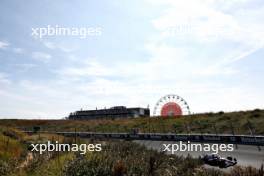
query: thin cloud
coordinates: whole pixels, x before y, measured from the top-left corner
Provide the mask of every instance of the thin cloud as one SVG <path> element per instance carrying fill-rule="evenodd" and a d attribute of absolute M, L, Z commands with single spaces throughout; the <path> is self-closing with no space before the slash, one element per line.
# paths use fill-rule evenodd
<path fill-rule="evenodd" d="M 261 45 L 260 45 L 256 47 L 254 47 L 254 48 L 247 51 L 243 52 L 237 56 L 228 60 L 229 63 L 232 63 L 243 59 L 246 58 L 252 54 L 263 48 L 263 44 Z"/>
<path fill-rule="evenodd" d="M 156 0 L 147 2 L 157 6 L 162 5 L 168 7 L 160 13 L 162 14 L 151 21 L 154 27 L 161 32 L 161 34 L 165 39 L 172 38 L 179 39 L 183 35 L 183 40 L 189 39 L 198 42 L 217 42 L 225 40 L 240 42 L 249 45 L 255 45 L 261 41 L 264 36 L 264 25 L 251 19 L 258 17 L 264 16 L 262 7 L 253 11 L 243 7 L 244 12 L 235 13 L 240 10 L 236 8 L 249 1 L 238 2 L 240 1 L 232 1 L 232 3 L 225 1 L 210 1 L 188 0 L 186 1 Z"/>
<path fill-rule="evenodd" d="M 20 64 L 14 64 L 16 65 L 13 65 L 17 67 L 19 71 L 24 72 L 25 72 L 33 68 L 37 67 L 37 65 L 32 63 L 24 63 Z"/>
<path fill-rule="evenodd" d="M 32 54 L 32 58 L 33 58 L 40 61 L 45 62 L 49 62 L 52 57 L 50 54 L 42 52 L 33 52 Z"/>
<path fill-rule="evenodd" d="M 74 77 L 82 77 L 99 76 L 110 76 L 115 74 L 113 69 L 110 69 L 107 67 L 98 62 L 94 61 L 89 61 L 91 62 L 86 61 L 88 62 L 83 63 L 83 65 L 78 67 L 67 67 L 60 70 L 58 72 L 60 75 Z"/>
<path fill-rule="evenodd" d="M 59 50 L 67 53 L 72 52 L 75 50 L 76 50 L 76 46 L 74 46 L 68 47 L 60 43 L 56 43 L 48 41 L 40 40 L 46 48 L 53 50 L 57 49 Z"/>
<path fill-rule="evenodd" d="M 0 41 L 0 49 L 6 49 L 10 44 L 9 43 L 4 41 Z"/>
<path fill-rule="evenodd" d="M 21 54 L 25 53 L 25 50 L 22 48 L 13 48 L 14 53 Z"/>
<path fill-rule="evenodd" d="M 110 107 L 115 105 L 138 106 L 145 106 L 149 104 L 152 110 L 157 100 L 162 96 L 169 93 L 179 94 L 187 100 L 192 112 L 223 111 L 241 110 L 262 107 L 264 98 L 262 92 L 264 85 L 261 81 L 261 72 L 251 71 L 263 61 L 252 54 L 263 48 L 258 45 L 264 38 L 264 25 L 261 21 L 264 17 L 262 2 L 243 0 L 226 1 L 218 0 L 188 0 L 184 1 L 166 0 L 148 0 L 149 4 L 141 3 L 142 11 L 134 6 L 133 1 L 129 2 L 129 11 L 123 4 L 119 5 L 122 10 L 117 10 L 107 18 L 100 18 L 97 22 L 109 29 L 108 34 L 95 40 L 77 40 L 69 38 L 62 38 L 37 39 L 32 42 L 19 33 L 21 25 L 16 27 L 13 42 L 17 38 L 24 43 L 26 53 L 15 56 L 14 44 L 2 46 L 7 48 L 6 52 L 2 52 L 3 69 L 14 66 L 7 75 L 0 76 L 0 95 L 10 103 L 6 107 L 6 101 L 0 101 L 2 115 L 16 114 L 18 118 L 22 113 L 34 117 L 41 116 L 62 117 L 73 111 L 80 109 L 92 109 L 96 107 Z M 83 16 L 76 23 L 81 23 L 91 15 L 80 9 L 75 15 Z M 247 66 L 242 62 L 237 64 L 244 59 L 252 59 L 251 65 Z M 53 61 L 51 66 L 46 68 L 43 64 Z M 17 81 L 6 85 L 8 79 Z M 62 13 L 60 17 L 67 19 L 67 14 Z M 48 13 L 45 18 L 53 18 Z M 94 7 L 101 7 L 96 2 Z M 33 58 L 28 62 L 28 55 Z M 109 8 L 114 7 L 109 2 Z M 35 79 L 39 74 L 41 72 L 39 79 Z M 106 14 L 99 12 L 102 17 Z M 134 17 L 127 20 L 127 16 Z M 54 4 L 51 9 L 58 5 Z M 69 5 L 74 7 L 74 3 Z M 32 9 L 36 9 L 33 4 Z M 35 21 L 30 21 L 33 25 Z"/>
<path fill-rule="evenodd" d="M 8 79 L 8 74 L 4 73 L 1 73 L 0 71 L 0 84 L 3 85 L 9 85 L 11 82 L 9 78 Z"/>

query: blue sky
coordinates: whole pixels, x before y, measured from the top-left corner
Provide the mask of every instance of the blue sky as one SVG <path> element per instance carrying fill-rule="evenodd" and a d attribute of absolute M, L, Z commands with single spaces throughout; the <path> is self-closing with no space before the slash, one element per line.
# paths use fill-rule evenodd
<path fill-rule="evenodd" d="M 0 6 L 0 118 L 57 118 L 66 116 L 71 112 L 81 108 L 86 109 L 102 108 L 117 105 L 150 107 L 152 111 L 157 100 L 162 96 L 168 94 L 177 94 L 183 97 L 189 104 L 192 112 L 227 111 L 245 110 L 259 108 L 263 108 L 264 101 L 263 64 L 264 14 L 264 2 L 260 0 L 189 0 L 185 1 L 169 0 L 113 0 L 91 1 L 79 0 L 74 2 L 45 0 L 40 2 L 31 0 L 26 3 L 18 0 L 1 0 Z M 85 37 L 53 35 L 40 38 L 32 36 L 32 28 L 44 28 L 48 26 L 57 26 L 67 28 L 101 28 L 101 35 Z"/>

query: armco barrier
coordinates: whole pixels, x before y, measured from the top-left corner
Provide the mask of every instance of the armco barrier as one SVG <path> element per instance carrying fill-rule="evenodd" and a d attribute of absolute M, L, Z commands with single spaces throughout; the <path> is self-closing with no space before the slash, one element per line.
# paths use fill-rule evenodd
<path fill-rule="evenodd" d="M 197 142 L 218 143 L 229 143 L 245 145 L 251 145 L 264 146 L 264 136 L 239 135 L 225 134 L 218 135 L 210 134 L 184 134 L 162 133 L 138 133 L 134 134 L 126 133 L 110 133 L 88 132 L 54 132 L 42 131 L 38 133 L 54 133 L 65 136 L 69 137 L 73 137 L 77 136 L 83 138 L 107 139 L 115 139 L 136 140 L 142 140 L 163 141 L 186 141 Z M 24 132 L 31 133 L 35 133 L 32 131 L 26 131 Z"/>

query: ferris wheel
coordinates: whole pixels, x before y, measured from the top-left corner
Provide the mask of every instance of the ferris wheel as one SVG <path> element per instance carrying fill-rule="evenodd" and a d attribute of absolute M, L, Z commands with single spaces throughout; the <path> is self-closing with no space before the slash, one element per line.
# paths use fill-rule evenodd
<path fill-rule="evenodd" d="M 159 99 L 154 108 L 153 115 L 156 116 L 168 117 L 169 116 L 176 116 L 187 115 L 191 114 L 189 106 L 185 100 L 181 97 L 177 95 L 171 94 L 169 94 Z"/>

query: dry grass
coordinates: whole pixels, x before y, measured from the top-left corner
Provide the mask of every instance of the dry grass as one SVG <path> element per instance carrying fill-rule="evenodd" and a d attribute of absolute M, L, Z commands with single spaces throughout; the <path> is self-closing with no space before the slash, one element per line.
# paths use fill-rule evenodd
<path fill-rule="evenodd" d="M 20 128 L 27 130 L 31 130 L 37 126 L 41 127 L 41 130 L 46 131 L 84 131 L 117 132 L 130 132 L 134 128 L 138 128 L 142 132 L 165 132 L 188 133 L 189 131 L 193 133 L 215 133 L 214 125 L 218 133 L 231 133 L 231 123 L 234 128 L 234 132 L 237 134 L 250 134 L 248 126 L 248 122 L 250 122 L 256 134 L 264 134 L 264 110 L 255 110 L 253 111 L 246 111 L 226 113 L 221 112 L 217 113 L 210 113 L 193 115 L 182 118 L 170 118 L 166 119 L 156 118 L 118 119 L 112 120 L 108 120 L 104 119 L 98 120 L 84 120 L 80 121 L 76 120 L 0 120 L 0 124 L 4 126 L 10 126 Z"/>

